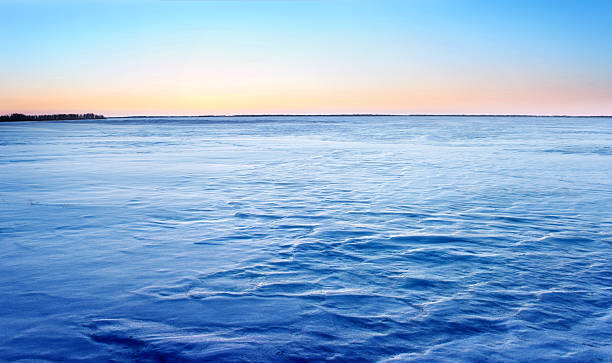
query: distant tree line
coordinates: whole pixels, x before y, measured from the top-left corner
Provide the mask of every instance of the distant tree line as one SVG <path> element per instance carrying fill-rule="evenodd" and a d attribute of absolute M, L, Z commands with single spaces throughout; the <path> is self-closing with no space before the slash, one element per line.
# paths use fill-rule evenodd
<path fill-rule="evenodd" d="M 0 122 L 15 121 L 41 121 L 64 120 L 70 120 L 93 119 L 105 119 L 104 115 L 97 115 L 93 113 L 77 114 L 62 114 L 40 115 L 29 115 L 14 113 L 10 115 L 0 115 Z"/>

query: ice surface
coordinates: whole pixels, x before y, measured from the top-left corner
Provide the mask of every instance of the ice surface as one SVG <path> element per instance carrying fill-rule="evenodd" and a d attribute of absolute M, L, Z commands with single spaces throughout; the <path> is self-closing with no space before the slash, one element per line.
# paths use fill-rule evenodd
<path fill-rule="evenodd" d="M 612 349 L 612 118 L 337 117 L 117 119 L 81 122 L 0 123 L 0 359 L 67 361 L 175 361 L 179 360 L 254 361 L 332 360 L 337 361 L 535 361 L 611 361 Z"/>

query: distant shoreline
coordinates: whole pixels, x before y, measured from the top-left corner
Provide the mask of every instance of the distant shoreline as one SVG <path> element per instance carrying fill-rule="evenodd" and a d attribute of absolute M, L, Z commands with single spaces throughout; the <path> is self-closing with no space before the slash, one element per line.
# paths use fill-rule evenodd
<path fill-rule="evenodd" d="M 490 117 L 505 118 L 512 117 L 535 118 L 612 118 L 612 115 L 540 115 L 518 114 L 243 114 L 221 115 L 176 115 L 170 116 L 144 115 L 122 116 L 106 116 L 98 114 L 89 113 L 85 114 L 63 114 L 41 115 L 26 115 L 22 114 L 0 115 L 0 122 L 40 121 L 65 121 L 88 120 L 119 119 L 150 118 L 228 118 L 251 117 Z"/>
<path fill-rule="evenodd" d="M 8 122 L 31 121 L 52 121 L 75 120 L 100 119 L 105 119 L 105 116 L 97 114 L 92 113 L 78 114 L 53 114 L 33 115 L 29 115 L 17 113 L 13 113 L 9 115 L 0 115 L 0 122 Z"/>

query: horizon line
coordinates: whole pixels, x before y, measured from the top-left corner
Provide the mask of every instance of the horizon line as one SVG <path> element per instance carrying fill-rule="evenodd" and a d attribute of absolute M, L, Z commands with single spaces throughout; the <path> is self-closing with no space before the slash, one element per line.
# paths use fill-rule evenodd
<path fill-rule="evenodd" d="M 276 114 L 272 113 L 270 114 L 227 114 L 181 115 L 132 115 L 106 116 L 102 114 L 94 114 L 101 117 L 95 119 L 150 118 L 213 118 L 236 117 L 517 117 L 540 118 L 612 118 L 612 115 L 597 115 L 537 114 L 404 114 L 382 113 L 362 113 L 312 114 L 306 114 L 298 113 L 294 114 L 282 113 Z M 63 113 L 35 114 L 8 113 L 10 114 L 0 114 L 0 118 L 5 118 L 16 114 L 28 117 L 60 116 L 65 115 L 82 115 L 80 114 Z M 11 120 L 14 121 L 28 121 L 26 120 Z M 57 121 L 62 121 L 62 119 L 54 119 Z M 70 120 L 79 120 L 75 118 Z"/>
<path fill-rule="evenodd" d="M 136 115 L 114 116 L 105 116 L 107 119 L 112 118 L 168 118 L 191 117 L 203 118 L 228 117 L 352 117 L 376 117 L 374 116 L 383 117 L 558 117 L 593 118 L 612 118 L 612 115 L 582 115 L 528 114 L 397 114 L 375 113 L 351 113 L 329 114 L 273 114 L 220 114 L 198 115 Z"/>

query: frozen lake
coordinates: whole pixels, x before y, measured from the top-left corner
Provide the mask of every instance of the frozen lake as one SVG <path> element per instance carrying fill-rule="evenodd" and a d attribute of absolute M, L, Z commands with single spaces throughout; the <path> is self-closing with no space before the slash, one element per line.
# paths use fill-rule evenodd
<path fill-rule="evenodd" d="M 0 360 L 99 361 L 352 361 L 462 360 L 513 361 L 610 361 L 612 357 L 612 118 L 428 117 L 239 117 L 231 118 L 164 118 L 0 124 Z"/>

